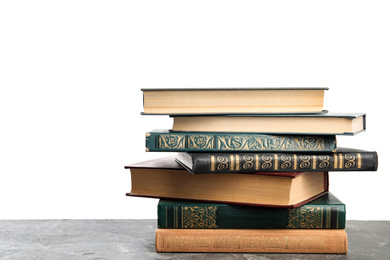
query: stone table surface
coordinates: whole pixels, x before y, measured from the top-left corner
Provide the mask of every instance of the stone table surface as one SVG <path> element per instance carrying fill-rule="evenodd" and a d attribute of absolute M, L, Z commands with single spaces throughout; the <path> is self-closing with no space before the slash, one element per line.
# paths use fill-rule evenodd
<path fill-rule="evenodd" d="M 349 248 L 347 255 L 327 254 L 269 254 L 233 253 L 155 253 L 154 239 L 156 227 L 156 220 L 113 220 L 0 220 L 0 259 L 4 260 L 9 259 L 112 259 L 225 259 L 239 260 L 244 259 L 258 259 L 262 260 L 273 259 L 287 259 L 291 260 L 306 259 L 373 259 L 377 260 L 390 259 L 390 221 L 347 221 L 347 229 Z"/>

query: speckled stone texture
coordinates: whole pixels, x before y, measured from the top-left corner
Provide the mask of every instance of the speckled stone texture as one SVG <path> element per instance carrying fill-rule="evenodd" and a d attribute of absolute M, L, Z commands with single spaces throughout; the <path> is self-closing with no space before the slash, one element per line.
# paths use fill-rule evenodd
<path fill-rule="evenodd" d="M 306 259 L 346 259 L 361 260 L 373 259 L 377 260 L 390 259 L 390 221 L 348 221 L 346 230 L 348 235 L 349 245 L 349 251 L 347 255 L 305 254 L 256 254 L 188 253 L 177 254 L 171 253 L 156 253 L 154 243 L 156 220 L 0 220 L 0 259 L 4 260 L 11 259 L 129 259 L 205 259 L 225 260 L 230 259 L 238 260 L 245 259 L 249 260 L 256 259 L 264 260 L 273 259 L 287 259 L 291 260 Z"/>

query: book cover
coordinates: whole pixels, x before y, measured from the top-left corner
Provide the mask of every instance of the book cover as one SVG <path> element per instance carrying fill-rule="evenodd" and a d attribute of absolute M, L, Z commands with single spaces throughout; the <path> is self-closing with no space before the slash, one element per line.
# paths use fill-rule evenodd
<path fill-rule="evenodd" d="M 152 114 L 156 115 L 199 114 L 243 114 L 252 113 L 256 114 L 261 113 L 318 113 L 324 110 L 323 108 L 324 94 L 328 88 L 314 88 L 309 88 L 164 88 L 144 88 L 140 90 L 143 92 L 143 104 L 144 110 L 141 114 L 145 115 Z"/>
<path fill-rule="evenodd" d="M 253 253 L 330 253 L 345 254 L 348 250 L 348 241 L 345 229 L 243 229 L 156 229 L 155 246 L 157 252 L 230 252 Z"/>
<path fill-rule="evenodd" d="M 213 116 L 209 115 L 193 115 L 173 116 L 173 123 L 172 130 L 176 131 L 191 132 L 241 132 L 264 133 L 274 134 L 329 135 L 353 135 L 366 130 L 366 114 L 362 113 L 317 113 L 315 114 L 278 114 L 236 115 L 232 114 L 228 115 L 217 115 Z"/>
<path fill-rule="evenodd" d="M 167 199 L 192 200 L 219 203 L 243 205 L 278 207 L 298 207 L 307 203 L 327 193 L 328 191 L 328 172 L 283 172 L 281 176 L 277 176 L 272 172 L 265 172 L 258 174 L 192 174 L 175 162 L 174 157 L 170 156 L 162 158 L 156 159 L 127 166 L 125 168 L 130 169 L 131 177 L 131 192 L 125 195 L 131 196 Z"/>
<path fill-rule="evenodd" d="M 160 200 L 157 207 L 158 217 L 158 228 L 208 229 L 345 229 L 346 214 L 345 205 L 336 197 L 332 193 L 328 193 L 315 200 L 297 208 L 285 208 L 255 207 L 213 203 L 208 203 L 192 201 L 168 200 Z"/>
<path fill-rule="evenodd" d="M 336 148 L 336 136 L 332 135 L 281 135 L 271 134 L 249 133 L 229 133 L 207 132 L 176 132 L 168 130 L 154 130 L 146 133 L 146 151 L 167 152 L 224 152 L 237 151 L 270 152 L 274 151 L 279 152 L 333 152 Z"/>
<path fill-rule="evenodd" d="M 194 153 L 180 152 L 177 156 L 177 161 L 181 164 L 193 174 L 222 173 L 251 173 L 262 172 L 309 171 L 376 171 L 378 166 L 378 157 L 377 152 L 348 148 L 337 148 L 336 152 L 330 153 L 236 153 Z"/>

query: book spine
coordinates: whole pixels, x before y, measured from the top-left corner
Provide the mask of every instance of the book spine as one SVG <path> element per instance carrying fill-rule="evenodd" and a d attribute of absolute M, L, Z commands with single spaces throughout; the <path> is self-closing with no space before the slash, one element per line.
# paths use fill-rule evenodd
<path fill-rule="evenodd" d="M 204 230 L 188 229 L 156 229 L 155 245 L 157 252 L 222 252 L 283 253 L 347 253 L 348 248 L 347 235 L 345 230 L 288 230 L 278 229 L 274 230 L 254 229 L 241 229 L 237 230 L 225 229 Z"/>
<path fill-rule="evenodd" d="M 179 202 L 175 204 L 169 203 L 159 202 L 158 207 L 158 228 L 183 229 L 345 229 L 345 205 L 306 205 L 296 208 L 279 208 L 257 207 L 234 206 L 223 204 L 203 204 L 195 203 L 191 204 L 187 203 L 185 205 Z"/>
<path fill-rule="evenodd" d="M 377 152 L 357 152 L 339 153 L 335 153 L 322 154 L 276 153 L 264 153 L 254 154 L 238 153 L 234 154 L 228 153 L 198 153 L 193 159 L 192 173 L 196 174 L 213 173 L 245 173 L 268 172 L 291 172 L 314 171 L 377 171 Z"/>
<path fill-rule="evenodd" d="M 146 151 L 175 152 L 180 152 L 184 151 L 191 152 L 215 152 L 220 151 L 224 152 L 233 151 L 248 151 L 269 152 L 273 151 L 304 152 L 333 152 L 336 148 L 336 137 L 333 135 L 316 136 L 312 135 L 308 136 L 296 135 L 275 135 L 259 134 L 233 133 L 204 133 L 172 132 L 164 131 L 162 132 L 150 132 L 146 134 Z"/>

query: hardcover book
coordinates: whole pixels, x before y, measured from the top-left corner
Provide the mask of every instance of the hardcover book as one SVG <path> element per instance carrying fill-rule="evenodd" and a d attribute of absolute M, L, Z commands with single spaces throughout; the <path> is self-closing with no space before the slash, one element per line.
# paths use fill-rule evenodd
<path fill-rule="evenodd" d="M 360 132 L 366 130 L 366 115 L 357 113 L 342 114 L 328 113 L 319 113 L 315 114 L 283 114 L 235 115 L 199 116 L 194 115 L 190 116 L 173 116 L 173 125 L 172 130 L 176 131 L 197 132 L 245 132 L 260 133 L 283 134 L 304 134 L 302 135 L 313 134 L 320 135 L 324 134 L 339 135 L 348 134 L 352 135 Z"/>
<path fill-rule="evenodd" d="M 324 92 L 329 88 L 169 88 L 163 89 L 143 88 L 144 112 L 141 114 L 167 114 L 171 115 L 178 114 L 231 114 L 264 113 L 317 113 L 323 111 Z"/>
<path fill-rule="evenodd" d="M 248 153 L 195 153 L 181 152 L 177 154 L 177 160 L 181 165 L 194 174 L 221 173 L 246 173 L 269 172 L 282 172 L 289 171 L 293 172 L 310 171 L 376 171 L 378 166 L 378 157 L 376 151 L 368 151 L 349 148 L 337 148 L 335 153 Z"/>
<path fill-rule="evenodd" d="M 146 151 L 167 152 L 227 152 L 234 151 L 273 152 L 333 152 L 336 148 L 336 135 L 280 135 L 270 134 L 248 133 L 229 133 L 207 132 L 175 132 L 167 130 L 154 130 L 146 134 Z"/>
<path fill-rule="evenodd" d="M 124 167 L 131 170 L 131 192 L 126 195 L 130 196 L 190 200 L 204 201 L 229 204 L 237 204 L 263 206 L 284 207 L 297 207 L 315 199 L 328 192 L 328 172 L 284 172 L 282 176 L 276 176 L 272 173 L 250 174 L 192 174 L 175 162 L 174 156 L 170 156 L 127 166 Z"/>
<path fill-rule="evenodd" d="M 348 250 L 348 243 L 347 235 L 344 229 L 276 229 L 272 230 L 268 229 L 156 229 L 155 245 L 157 252 L 230 252 L 253 253 L 332 253 L 345 254 Z"/>
<path fill-rule="evenodd" d="M 158 204 L 158 228 L 164 228 L 203 229 L 344 229 L 346 217 L 345 205 L 331 193 L 328 193 L 300 207 L 294 208 L 286 208 L 256 207 L 191 201 L 171 200 L 160 200 Z"/>

